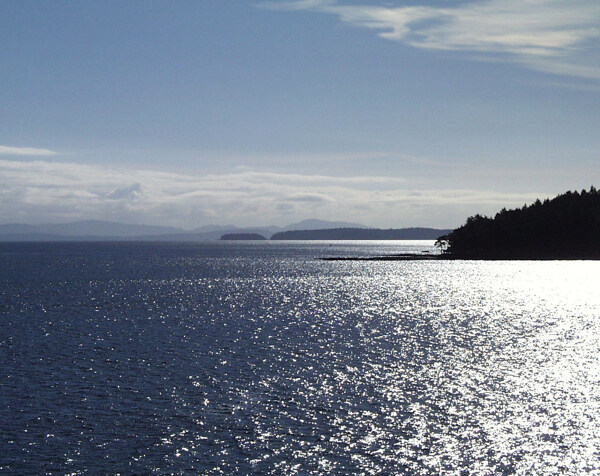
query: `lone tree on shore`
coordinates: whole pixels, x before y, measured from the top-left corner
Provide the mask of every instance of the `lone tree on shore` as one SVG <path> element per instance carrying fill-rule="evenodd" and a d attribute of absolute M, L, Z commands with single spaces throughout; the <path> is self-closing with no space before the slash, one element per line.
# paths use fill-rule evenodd
<path fill-rule="evenodd" d="M 443 235 L 438 238 L 435 243 L 435 247 L 439 249 L 440 253 L 440 254 L 444 254 L 449 246 L 449 242 L 448 235 Z"/>

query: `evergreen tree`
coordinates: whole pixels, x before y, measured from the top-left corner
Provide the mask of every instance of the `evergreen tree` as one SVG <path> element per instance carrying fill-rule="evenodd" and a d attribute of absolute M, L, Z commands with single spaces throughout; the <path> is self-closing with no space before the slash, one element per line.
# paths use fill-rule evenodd
<path fill-rule="evenodd" d="M 589 191 L 584 190 L 580 193 L 569 191 L 551 200 L 547 199 L 542 202 L 538 199 L 532 205 L 513 210 L 502 209 L 493 218 L 477 215 L 468 218 L 465 225 L 440 238 L 448 241 L 447 256 L 461 258 L 490 259 L 600 259 L 600 194 L 593 185 Z"/>

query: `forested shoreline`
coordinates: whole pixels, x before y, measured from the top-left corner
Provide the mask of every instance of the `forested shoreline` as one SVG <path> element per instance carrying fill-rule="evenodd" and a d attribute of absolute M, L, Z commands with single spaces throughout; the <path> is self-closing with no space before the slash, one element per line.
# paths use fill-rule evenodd
<path fill-rule="evenodd" d="M 518 209 L 509 210 L 503 209 L 492 218 L 480 215 L 470 216 L 464 225 L 438 238 L 436 245 L 443 250 L 443 256 L 448 258 L 481 259 L 600 259 L 600 192 L 592 186 L 589 191 L 573 192 L 569 191 L 552 199 L 540 200 Z"/>
<path fill-rule="evenodd" d="M 416 227 L 414 228 L 388 229 L 364 228 L 338 228 L 324 229 L 302 230 L 292 230 L 275 233 L 270 240 L 432 240 L 437 238 L 439 234 L 449 230 Z"/>

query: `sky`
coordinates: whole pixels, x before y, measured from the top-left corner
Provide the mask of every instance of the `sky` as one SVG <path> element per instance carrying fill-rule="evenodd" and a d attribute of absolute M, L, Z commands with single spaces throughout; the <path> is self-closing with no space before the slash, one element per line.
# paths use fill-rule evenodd
<path fill-rule="evenodd" d="M 0 10 L 0 223 L 52 223 L 90 219 L 193 228 L 208 224 L 283 225 L 308 218 L 349 221 L 376 227 L 458 227 L 473 213 L 488 215 L 571 190 L 600 186 L 600 2 L 596 0 L 432 0 L 168 1 L 4 0 Z"/>

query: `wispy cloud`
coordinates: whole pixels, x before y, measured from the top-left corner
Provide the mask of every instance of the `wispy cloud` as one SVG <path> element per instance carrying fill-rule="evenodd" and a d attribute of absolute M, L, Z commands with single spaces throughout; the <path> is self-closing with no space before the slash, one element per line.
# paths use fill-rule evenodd
<path fill-rule="evenodd" d="M 531 68 L 549 73 L 599 79 L 600 69 L 597 52 L 600 47 L 600 2 L 593 0 L 493 0 L 463 2 L 454 6 L 403 6 L 349 5 L 327 0 L 299 1 L 262 3 L 263 7 L 281 10 L 307 10 L 336 15 L 345 23 L 378 31 L 380 37 L 405 43 L 422 49 L 465 51 L 477 53 L 479 58 L 507 58 Z"/>
<path fill-rule="evenodd" d="M 131 200 L 137 198 L 141 192 L 141 184 L 135 183 L 126 187 L 113 190 L 105 195 L 105 197 L 110 199 L 117 200 L 129 199 Z"/>
<path fill-rule="evenodd" d="M 342 219 L 378 226 L 456 225 L 471 213 L 533 201 L 538 195 L 463 189 L 416 189 L 408 187 L 403 179 L 380 176 L 341 177 L 248 171 L 225 174 L 187 175 L 149 170 L 136 170 L 40 160 L 0 160 L 0 176 L 2 180 L 0 191 L 0 222 L 46 222 L 93 218 L 120 221 L 168 224 L 190 228 L 207 223 L 264 224 L 283 224 L 305 218 Z"/>
<path fill-rule="evenodd" d="M 50 156 L 57 155 L 57 153 L 53 151 L 47 149 L 24 147 L 16 147 L 6 146 L 0 145 L 0 155 L 30 156 Z"/>

